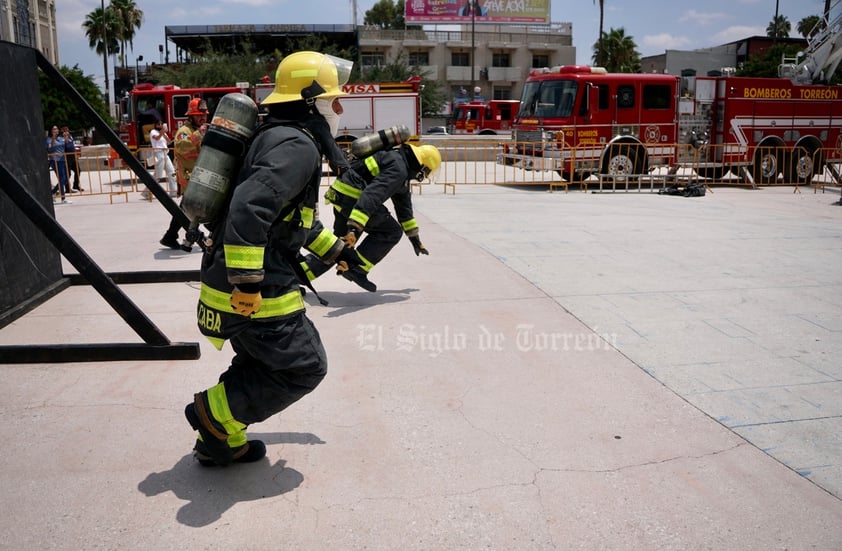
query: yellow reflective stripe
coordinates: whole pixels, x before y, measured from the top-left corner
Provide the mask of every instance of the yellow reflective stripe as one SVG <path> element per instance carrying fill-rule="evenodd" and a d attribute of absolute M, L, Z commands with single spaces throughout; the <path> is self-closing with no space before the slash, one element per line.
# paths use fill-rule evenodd
<path fill-rule="evenodd" d="M 376 161 L 373 157 L 367 157 L 364 162 L 371 175 L 376 177 L 380 173 L 379 167 Z"/>
<path fill-rule="evenodd" d="M 299 263 L 302 269 L 302 270 L 307 278 L 308 281 L 313 281 L 316 277 L 315 275 L 310 268 L 308 263 L 304 261 L 303 261 Z"/>
<path fill-rule="evenodd" d="M 315 79 L 318 75 L 318 69 L 313 69 L 308 68 L 304 69 L 294 70 L 290 72 L 290 78 L 296 78 L 311 77 Z"/>
<path fill-rule="evenodd" d="M 206 337 L 217 350 L 221 351 L 224 345 L 225 341 L 225 339 L 218 338 L 207 336 Z"/>
<path fill-rule="evenodd" d="M 230 303 L 231 298 L 231 294 L 216 290 L 203 283 L 201 286 L 200 295 L 200 301 L 209 307 L 218 311 L 227 312 L 232 311 Z"/>
<path fill-rule="evenodd" d="M 362 190 L 344 183 L 339 180 L 335 180 L 331 187 L 336 191 L 342 194 L 352 198 L 357 199 L 362 195 Z"/>
<path fill-rule="evenodd" d="M 207 398 L 213 418 L 223 426 L 228 435 L 235 435 L 240 432 L 243 432 L 247 426 L 234 419 L 229 407 L 224 387 L 224 383 L 220 383 L 206 390 Z"/>
<path fill-rule="evenodd" d="M 305 305 L 302 297 L 300 291 L 294 290 L 278 297 L 263 298 L 260 310 L 251 316 L 252 319 L 265 318 L 287 315 L 305 309 Z M 205 284 L 202 284 L 200 294 L 200 301 L 209 307 L 222 312 L 233 312 L 230 304 L 231 294 L 211 288 Z"/>
<path fill-rule="evenodd" d="M 354 209 L 348 219 L 359 223 L 364 229 L 370 217 L 358 209 Z"/>
<path fill-rule="evenodd" d="M 362 263 L 360 267 L 366 272 L 369 272 L 374 266 L 374 264 L 363 256 L 357 251 L 357 255 L 360 259 Z"/>
<path fill-rule="evenodd" d="M 306 309 L 300 290 L 294 290 L 278 297 L 267 298 L 263 298 L 260 310 L 251 316 L 252 319 L 257 319 L 281 316 L 290 314 Z"/>
<path fill-rule="evenodd" d="M 225 261 L 227 267 L 237 269 L 262 269 L 263 265 L 264 251 L 263 247 L 246 246 L 236 245 L 228 245 L 224 245 Z"/>
<path fill-rule="evenodd" d="M 308 248 L 317 255 L 321 257 L 325 255 L 331 249 L 338 239 L 332 232 L 325 228 L 319 234 L 310 244 Z"/>
<path fill-rule="evenodd" d="M 308 229 L 312 228 L 314 217 L 314 209 L 307 207 L 302 207 L 300 211 L 301 213 L 302 226 L 304 229 Z"/>
<path fill-rule="evenodd" d="M 418 228 L 418 224 L 416 220 L 414 218 L 409 220 L 408 220 L 401 223 L 402 228 L 405 232 L 414 229 Z"/>

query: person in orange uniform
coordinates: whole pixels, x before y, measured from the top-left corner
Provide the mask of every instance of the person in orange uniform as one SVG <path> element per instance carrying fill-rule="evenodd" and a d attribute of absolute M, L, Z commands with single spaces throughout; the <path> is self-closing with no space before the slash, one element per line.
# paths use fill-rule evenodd
<path fill-rule="evenodd" d="M 187 113 L 188 119 L 186 123 L 179 127 L 174 136 L 174 153 L 176 164 L 176 177 L 178 189 L 178 195 L 181 196 L 189 183 L 190 177 L 199 155 L 203 138 L 208 128 L 208 110 L 205 101 L 199 98 L 195 98 L 190 101 Z M 178 241 L 180 225 L 176 218 L 172 218 L 168 229 L 160 241 L 161 245 L 174 249 L 182 248 Z M 184 245 L 183 250 L 189 252 L 192 247 Z"/>

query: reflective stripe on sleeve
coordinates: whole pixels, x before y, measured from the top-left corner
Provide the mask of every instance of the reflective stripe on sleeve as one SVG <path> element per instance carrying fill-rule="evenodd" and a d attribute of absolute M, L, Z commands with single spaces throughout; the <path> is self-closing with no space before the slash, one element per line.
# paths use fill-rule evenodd
<path fill-rule="evenodd" d="M 333 189 L 337 192 L 352 198 L 357 199 L 362 195 L 362 190 L 347 184 L 339 180 L 335 180 L 331 187 Z"/>
<path fill-rule="evenodd" d="M 405 232 L 408 231 L 418 228 L 418 224 L 416 220 L 414 218 L 409 220 L 408 220 L 401 223 L 402 228 Z"/>
<path fill-rule="evenodd" d="M 369 156 L 365 160 L 365 165 L 368 170 L 373 177 L 375 177 L 380 173 L 379 167 L 374 157 Z"/>
<path fill-rule="evenodd" d="M 232 245 L 224 245 L 225 262 L 227 267 L 235 269 L 258 270 L 263 269 L 264 247 Z"/>
<path fill-rule="evenodd" d="M 369 216 L 358 209 L 354 209 L 350 214 L 349 219 L 359 223 L 360 226 L 364 228 L 369 220 Z"/>
<path fill-rule="evenodd" d="M 320 257 L 322 257 L 329 252 L 338 239 L 331 231 L 325 228 L 319 234 L 310 244 L 308 248 L 314 253 Z"/>

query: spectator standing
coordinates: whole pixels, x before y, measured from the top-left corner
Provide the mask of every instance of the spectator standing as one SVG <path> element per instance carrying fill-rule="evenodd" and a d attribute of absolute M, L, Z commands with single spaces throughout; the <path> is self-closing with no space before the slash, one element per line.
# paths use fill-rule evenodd
<path fill-rule="evenodd" d="M 78 151 L 75 144 L 75 140 L 71 134 L 68 126 L 63 126 L 61 130 L 65 145 L 65 159 L 67 166 L 68 182 L 70 179 L 71 172 L 73 175 L 73 180 L 71 192 L 77 191 L 78 192 L 85 191 L 80 187 L 78 155 Z"/>
<path fill-rule="evenodd" d="M 65 204 L 71 203 L 66 198 L 66 194 L 69 192 L 68 185 L 67 167 L 65 159 L 65 143 L 57 125 L 51 127 L 50 134 L 46 139 L 46 146 L 49 157 L 50 167 L 55 173 L 58 179 L 58 191 L 60 194 L 60 203 Z"/>
<path fill-rule="evenodd" d="M 150 132 L 150 143 L 154 153 L 155 159 L 155 179 L 159 181 L 161 177 L 160 172 L 164 171 L 166 176 L 170 195 L 173 196 L 177 193 L 173 165 L 168 155 L 168 144 L 170 139 L 167 134 L 167 130 L 161 120 L 157 120 L 154 124 L 153 128 Z"/>

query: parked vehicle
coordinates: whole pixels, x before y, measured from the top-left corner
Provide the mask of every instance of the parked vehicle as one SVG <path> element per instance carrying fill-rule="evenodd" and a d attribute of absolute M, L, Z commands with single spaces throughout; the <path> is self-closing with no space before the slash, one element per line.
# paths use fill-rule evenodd
<path fill-rule="evenodd" d="M 727 75 L 695 78 L 695 97 L 679 98 L 679 76 L 654 74 L 610 74 L 600 67 L 568 66 L 532 70 L 525 83 L 519 111 L 513 125 L 513 144 L 506 146 L 497 161 L 531 170 L 553 170 L 569 181 L 580 181 L 592 174 L 604 174 L 616 179 L 646 173 L 652 164 L 669 165 L 675 171 L 684 163 L 704 177 L 719 178 L 728 170 L 759 183 L 771 183 L 783 176 L 786 181 L 807 183 L 826 168 L 838 179 L 833 161 L 842 161 L 842 88 L 814 83 L 833 73 L 842 58 L 842 15 L 829 24 L 822 20 L 823 30 L 809 39 L 809 48 L 802 56 L 781 65 L 779 78 L 738 77 Z"/>
<path fill-rule="evenodd" d="M 454 106 L 449 130 L 452 135 L 486 135 L 509 134 L 520 104 L 520 100 L 488 100 L 486 101 L 474 101 L 458 103 Z"/>

